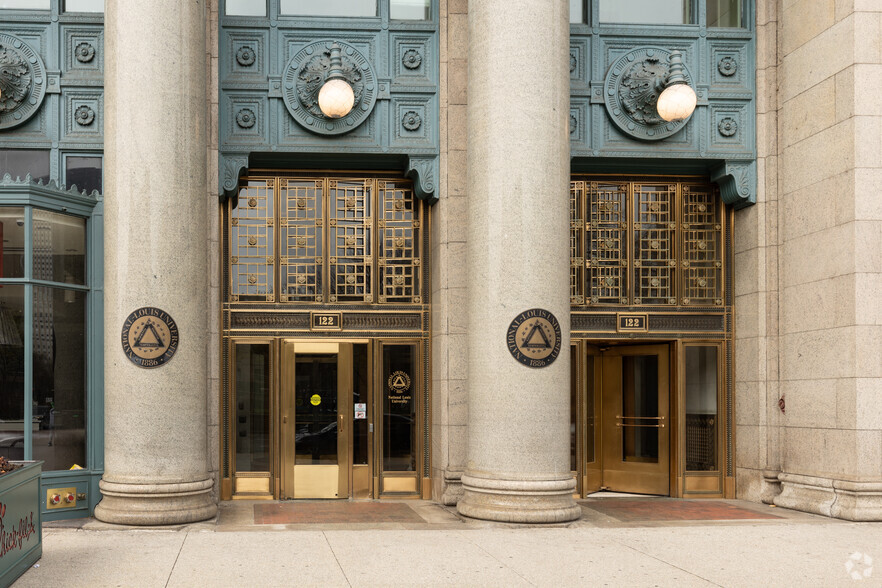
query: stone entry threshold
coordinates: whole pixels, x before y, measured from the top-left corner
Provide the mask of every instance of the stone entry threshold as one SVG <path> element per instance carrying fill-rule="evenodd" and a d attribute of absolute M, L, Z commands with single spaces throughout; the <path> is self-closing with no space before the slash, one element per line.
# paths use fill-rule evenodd
<path fill-rule="evenodd" d="M 722 521 L 737 520 L 782 519 L 783 517 L 719 500 L 696 500 L 655 497 L 651 498 L 604 498 L 580 500 L 582 506 L 624 523 L 641 523 L 671 521 Z M 762 505 L 756 505 L 757 509 L 768 508 Z"/>

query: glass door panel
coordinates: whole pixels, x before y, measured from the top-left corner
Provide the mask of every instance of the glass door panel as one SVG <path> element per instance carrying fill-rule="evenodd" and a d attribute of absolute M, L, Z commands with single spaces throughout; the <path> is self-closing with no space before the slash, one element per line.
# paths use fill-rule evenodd
<path fill-rule="evenodd" d="M 600 366 L 601 352 L 597 346 L 585 344 L 584 358 L 585 372 L 583 376 L 582 389 L 584 394 L 582 418 L 584 423 L 583 432 L 583 482 L 582 491 L 583 495 L 600 490 L 602 485 L 602 472 L 599 451 L 601 433 L 598 423 L 601 396 L 599 392 L 600 386 Z"/>
<path fill-rule="evenodd" d="M 418 491 L 416 422 L 419 375 L 417 369 L 418 352 L 416 344 L 382 345 L 382 444 L 383 493 L 414 493 Z"/>
<path fill-rule="evenodd" d="M 235 376 L 234 421 L 235 440 L 234 487 L 235 494 L 271 494 L 270 479 L 270 451 L 271 442 L 270 419 L 271 409 L 270 405 L 271 377 L 270 344 L 266 342 L 236 343 L 234 347 Z"/>

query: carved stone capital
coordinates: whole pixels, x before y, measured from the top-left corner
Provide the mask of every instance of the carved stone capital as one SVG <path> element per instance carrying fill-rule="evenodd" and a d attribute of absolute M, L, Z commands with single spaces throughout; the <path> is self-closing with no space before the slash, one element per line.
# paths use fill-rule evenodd
<path fill-rule="evenodd" d="M 725 203 L 734 205 L 738 209 L 756 203 L 756 194 L 757 178 L 755 161 L 726 161 L 711 171 L 710 179 L 719 185 L 722 199 Z"/>
<path fill-rule="evenodd" d="M 438 175 L 437 168 L 437 157 L 412 157 L 409 159 L 408 168 L 405 175 L 414 182 L 414 192 L 417 197 L 432 204 L 438 200 L 436 193 L 436 179 Z"/>

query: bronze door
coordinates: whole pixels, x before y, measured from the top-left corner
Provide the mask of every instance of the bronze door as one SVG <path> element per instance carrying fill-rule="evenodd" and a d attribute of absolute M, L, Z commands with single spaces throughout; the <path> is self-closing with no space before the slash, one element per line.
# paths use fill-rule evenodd
<path fill-rule="evenodd" d="M 666 345 L 611 348 L 602 354 L 601 371 L 602 471 L 603 487 L 609 490 L 638 493 L 668 495 L 670 462 L 669 365 L 668 349 Z"/>
<path fill-rule="evenodd" d="M 573 370 L 573 409 L 578 413 L 579 433 L 572 460 L 582 466 L 577 474 L 579 494 L 583 496 L 602 489 L 621 492 L 668 495 L 670 491 L 670 376 L 668 345 L 646 345 L 603 348 L 577 340 L 573 347 L 574 359 L 581 358 L 578 369 Z"/>
<path fill-rule="evenodd" d="M 349 406 L 352 395 L 352 345 L 347 343 L 301 342 L 286 341 L 283 345 L 283 374 L 284 384 L 281 401 L 282 466 L 283 470 L 281 498 L 349 498 L 349 429 L 352 421 L 346 418 L 351 411 Z"/>

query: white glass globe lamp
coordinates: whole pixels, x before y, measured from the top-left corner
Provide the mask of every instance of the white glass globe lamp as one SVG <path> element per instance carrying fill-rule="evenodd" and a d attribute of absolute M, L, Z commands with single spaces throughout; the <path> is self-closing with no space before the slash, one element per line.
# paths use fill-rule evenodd
<path fill-rule="evenodd" d="M 318 100 L 319 108 L 325 116 L 335 119 L 340 118 L 348 114 L 352 109 L 354 105 L 354 92 L 350 84 L 343 79 L 328 79 L 319 91 Z"/>
<path fill-rule="evenodd" d="M 673 50 L 670 57 L 671 67 L 666 86 L 657 101 L 656 107 L 660 117 L 669 122 L 678 122 L 688 119 L 694 111 L 697 103 L 697 95 L 685 79 L 681 51 Z"/>
<path fill-rule="evenodd" d="M 342 54 L 341 47 L 335 42 L 330 48 L 330 57 L 329 72 L 325 82 L 318 93 L 318 104 L 322 113 L 329 118 L 336 119 L 346 116 L 353 108 L 355 99 L 353 88 L 343 75 Z"/>

